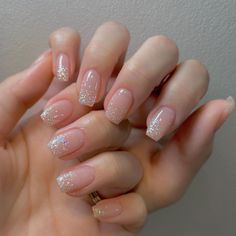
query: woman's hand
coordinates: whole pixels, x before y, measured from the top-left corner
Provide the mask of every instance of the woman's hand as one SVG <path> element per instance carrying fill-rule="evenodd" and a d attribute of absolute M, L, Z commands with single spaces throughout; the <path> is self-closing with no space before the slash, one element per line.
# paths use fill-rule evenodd
<path fill-rule="evenodd" d="M 115 223 L 122 226 L 119 230 L 110 225 L 111 229 L 110 235 L 118 235 L 126 232 L 127 234 L 135 232 L 143 225 L 147 213 L 168 205 L 178 200 L 183 194 L 197 172 L 210 155 L 215 132 L 224 122 L 233 110 L 234 104 L 232 98 L 210 101 L 191 114 L 194 109 L 207 90 L 208 84 L 208 73 L 205 67 L 199 62 L 195 60 L 189 60 L 177 65 L 178 57 L 178 50 L 173 41 L 163 36 L 156 36 L 148 39 L 138 51 L 123 65 L 122 60 L 128 45 L 129 38 L 128 31 L 119 24 L 109 22 L 99 27 L 84 53 L 77 82 L 72 84 L 54 97 L 49 100 L 41 117 L 49 125 L 60 128 L 54 135 L 48 145 L 55 156 L 64 159 L 70 159 L 79 158 L 82 162 L 78 164 L 72 163 L 57 179 L 62 191 L 75 196 L 85 196 L 89 193 L 96 190 L 105 198 L 93 208 L 95 216 L 102 222 Z M 70 55 L 67 51 L 72 52 L 78 49 L 68 31 L 75 32 L 65 28 L 51 34 L 51 44 L 55 56 L 62 50 L 64 55 Z M 105 111 L 94 111 L 82 116 L 91 110 L 94 103 L 96 109 L 102 109 L 101 105 L 109 78 L 118 73 L 117 79 L 109 84 L 111 88 L 105 98 Z M 66 67 L 72 63 L 74 57 L 68 56 Z M 67 36 L 68 41 L 60 41 L 60 35 Z M 162 140 L 158 144 L 148 138 L 145 133 L 155 141 Z M 55 64 L 55 71 L 58 71 L 58 64 Z M 155 89 L 163 80 L 162 85 Z M 102 231 L 108 228 L 102 226 Z M 129 117 L 129 121 L 122 121 Z M 146 119 L 148 128 L 146 132 Z"/>
<path fill-rule="evenodd" d="M 53 94 L 57 86 L 54 86 L 45 94 L 49 87 L 53 77 L 51 52 L 47 51 L 38 60 L 27 69 L 4 80 L 0 85 L 0 192 L 0 235 L 13 236 L 40 235 L 61 236 L 108 235 L 130 235 L 123 227 L 99 222 L 93 216 L 91 206 L 86 198 L 72 198 L 60 192 L 55 180 L 61 170 L 67 166 L 78 162 L 62 161 L 52 157 L 51 153 L 47 147 L 47 143 L 51 136 L 55 133 L 55 129 L 45 125 L 40 118 L 39 114 L 35 114 L 28 118 L 20 122 L 21 117 L 26 113 L 27 109 L 32 107 L 37 110 L 49 94 Z M 128 134 L 123 134 L 123 129 L 113 125 L 113 133 L 124 137 Z M 53 81 L 52 85 L 58 84 Z M 35 109 L 32 113 L 36 113 Z"/>

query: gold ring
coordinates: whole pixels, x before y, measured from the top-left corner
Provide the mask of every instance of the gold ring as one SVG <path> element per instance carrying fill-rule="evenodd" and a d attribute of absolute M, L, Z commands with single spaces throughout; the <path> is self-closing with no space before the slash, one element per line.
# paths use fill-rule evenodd
<path fill-rule="evenodd" d="M 102 199 L 98 192 L 96 191 L 93 192 L 89 194 L 88 195 L 90 199 L 92 204 L 96 204 L 100 201 L 102 200 Z"/>

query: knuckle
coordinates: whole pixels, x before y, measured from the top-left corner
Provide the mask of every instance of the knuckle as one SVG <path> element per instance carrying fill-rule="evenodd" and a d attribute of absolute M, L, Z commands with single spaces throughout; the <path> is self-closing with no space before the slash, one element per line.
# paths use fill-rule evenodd
<path fill-rule="evenodd" d="M 69 39 L 70 41 L 71 39 L 80 40 L 80 36 L 79 32 L 72 28 L 68 27 L 64 27 L 60 28 L 56 30 L 49 35 L 49 43 L 51 43 L 55 40 L 66 41 Z"/>
<path fill-rule="evenodd" d="M 160 47 L 169 53 L 173 56 L 177 58 L 178 58 L 179 52 L 178 48 L 175 42 L 171 39 L 164 35 L 156 35 L 158 36 L 153 36 L 147 39 L 147 42 L 153 45 L 153 47 Z"/>
<path fill-rule="evenodd" d="M 103 111 L 97 111 L 95 110 L 90 112 L 90 116 L 93 121 L 93 122 L 98 128 L 99 126 L 103 128 L 100 129 L 104 129 L 107 128 L 108 124 L 107 120 L 106 119 L 105 115 Z"/>
<path fill-rule="evenodd" d="M 116 21 L 108 21 L 106 22 L 99 27 L 106 27 L 114 29 L 127 36 L 128 37 L 130 37 L 130 35 L 129 31 L 127 27 L 121 23 Z"/>
<path fill-rule="evenodd" d="M 131 78 L 147 78 L 148 76 L 147 72 L 146 72 L 142 66 L 139 65 L 143 64 L 139 61 L 140 60 L 136 58 L 135 60 L 130 60 L 126 62 L 125 63 L 123 67 L 123 70 L 125 70 Z"/>
<path fill-rule="evenodd" d="M 110 60 L 108 61 L 112 61 L 116 56 L 112 51 L 110 48 L 103 44 L 105 43 L 98 40 L 94 40 L 86 47 L 85 52 L 86 55 L 89 55 L 90 59 L 91 57 L 95 58 L 99 58 L 99 61 L 105 61 L 109 58 Z"/>
<path fill-rule="evenodd" d="M 174 180 L 170 180 L 172 181 L 168 181 L 168 183 L 165 183 L 165 185 L 162 190 L 162 191 L 159 192 L 159 196 L 157 197 L 161 200 L 162 206 L 162 207 L 170 205 L 175 203 L 180 200 L 183 194 L 183 190 L 181 189 L 181 185 L 178 181 Z"/>
<path fill-rule="evenodd" d="M 111 179 L 111 180 L 115 177 L 113 176 L 117 177 L 120 176 L 121 172 L 122 174 L 122 167 L 121 163 L 117 157 L 114 152 L 108 152 L 104 157 L 104 163 L 106 163 L 106 165 L 111 167 L 110 169 L 109 167 L 108 173 L 110 173 Z"/>
<path fill-rule="evenodd" d="M 205 94 L 206 89 L 207 90 L 210 78 L 209 73 L 205 65 L 200 62 L 199 60 L 195 59 L 190 59 L 186 61 L 185 62 L 186 66 L 187 66 L 192 69 L 190 70 L 197 75 L 199 75 L 198 78 L 199 82 L 201 86 L 201 88 L 205 88 L 203 90 Z"/>
<path fill-rule="evenodd" d="M 200 72 L 205 78 L 209 79 L 209 73 L 205 65 L 200 62 L 199 60 L 195 59 L 190 59 L 185 62 L 188 66 L 189 66 L 195 70 Z"/>

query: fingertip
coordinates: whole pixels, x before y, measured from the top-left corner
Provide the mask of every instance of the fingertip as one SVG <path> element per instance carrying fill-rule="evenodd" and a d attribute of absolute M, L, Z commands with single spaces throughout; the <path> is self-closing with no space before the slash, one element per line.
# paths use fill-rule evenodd
<path fill-rule="evenodd" d="M 79 63 L 78 56 L 79 58 L 80 37 L 79 32 L 71 28 L 68 27 L 64 27 L 57 30 L 50 34 L 49 39 L 49 44 L 52 49 L 53 59 L 53 71 L 56 78 L 60 81 L 66 82 L 72 80 L 77 70 Z"/>
<path fill-rule="evenodd" d="M 135 232 L 139 231 L 144 224 L 146 220 L 147 214 L 147 209 L 143 199 L 139 194 L 133 192 L 114 198 L 106 199 L 99 201 L 96 205 L 92 207 L 92 211 L 95 218 L 103 222 L 109 223 L 113 223 L 121 225 L 126 229 L 131 232 Z"/>
<path fill-rule="evenodd" d="M 228 103 L 228 107 L 227 111 L 229 115 L 234 111 L 235 107 L 235 101 L 233 97 L 231 96 L 230 96 L 226 98 L 226 102 Z"/>

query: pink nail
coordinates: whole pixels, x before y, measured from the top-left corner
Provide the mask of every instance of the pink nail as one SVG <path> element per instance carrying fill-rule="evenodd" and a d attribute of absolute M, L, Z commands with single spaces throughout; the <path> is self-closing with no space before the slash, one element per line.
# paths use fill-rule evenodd
<path fill-rule="evenodd" d="M 122 208 L 121 204 L 117 201 L 111 200 L 106 200 L 106 202 L 99 202 L 92 208 L 94 217 L 99 218 L 108 218 L 117 216 L 121 214 L 123 209 Z"/>
<path fill-rule="evenodd" d="M 69 81 L 69 70 L 70 72 L 69 64 L 69 60 L 67 55 L 61 53 L 61 54 L 58 55 L 56 63 L 56 78 L 61 81 Z"/>
<path fill-rule="evenodd" d="M 61 100 L 45 108 L 41 115 L 40 116 L 41 118 L 47 125 L 52 126 L 53 126 L 63 121 L 68 118 L 71 114 L 73 109 L 71 102 L 70 102 L 66 100 Z"/>
<path fill-rule="evenodd" d="M 172 109 L 164 106 L 160 108 L 153 114 L 151 119 L 149 123 L 148 121 L 148 127 L 146 133 L 146 135 L 156 141 L 160 140 L 163 136 L 167 134 L 168 130 L 169 132 L 175 120 L 175 111 Z"/>
<path fill-rule="evenodd" d="M 60 188 L 62 192 L 71 192 L 80 190 L 85 187 L 92 183 L 95 178 L 95 172 L 93 167 L 83 165 L 71 171 L 64 173 L 57 177 L 57 183 Z"/>
<path fill-rule="evenodd" d="M 59 157 L 69 154 L 79 149 L 82 145 L 84 141 L 84 136 L 83 132 L 79 129 L 73 128 L 75 129 L 71 129 L 52 138 L 48 144 L 48 146 L 54 156 Z"/>
<path fill-rule="evenodd" d="M 132 104 L 132 99 L 133 101 L 132 95 L 130 91 L 126 89 L 120 89 L 116 91 L 110 100 L 107 107 L 106 111 L 106 115 L 109 120 L 116 124 L 118 124 L 124 119 L 125 119 L 128 112 Z"/>
<path fill-rule="evenodd" d="M 82 105 L 93 106 L 96 101 L 98 94 L 100 86 L 100 75 L 94 70 L 90 70 L 85 73 L 82 81 L 80 90 L 79 101 Z"/>

